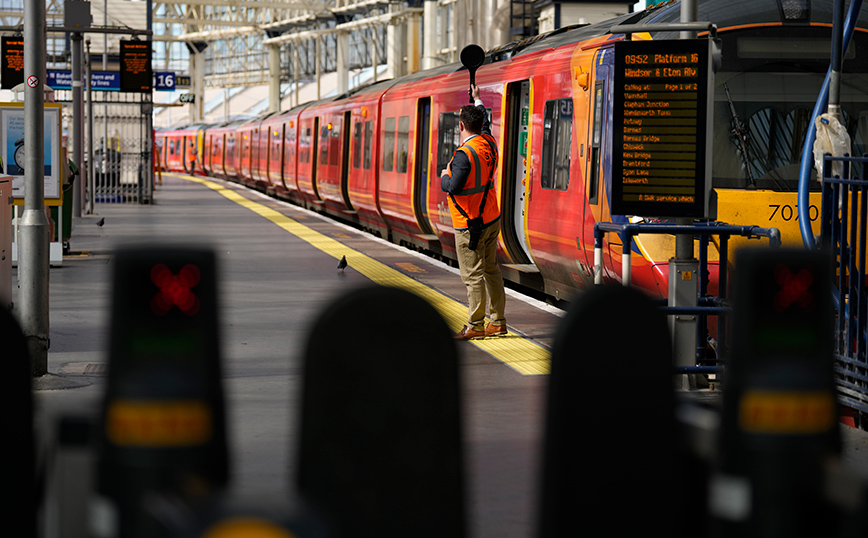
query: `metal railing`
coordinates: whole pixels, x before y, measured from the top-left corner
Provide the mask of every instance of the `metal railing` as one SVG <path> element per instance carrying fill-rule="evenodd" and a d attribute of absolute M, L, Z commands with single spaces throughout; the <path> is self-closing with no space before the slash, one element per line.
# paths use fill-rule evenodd
<path fill-rule="evenodd" d="M 661 309 L 668 315 L 688 314 L 697 316 L 698 320 L 696 335 L 696 366 L 675 366 L 675 372 L 688 374 L 713 373 L 723 370 L 718 359 L 726 354 L 727 341 L 726 323 L 718 323 L 717 357 L 709 360 L 706 355 L 709 316 L 725 316 L 731 312 L 730 302 L 726 299 L 728 286 L 728 245 L 730 236 L 753 238 L 766 237 L 773 248 L 781 245 L 780 233 L 777 228 L 763 228 L 755 226 L 741 226 L 711 221 L 692 225 L 657 223 L 622 223 L 600 222 L 595 225 L 595 284 L 603 284 L 602 262 L 603 256 L 603 240 L 607 232 L 618 233 L 622 241 L 622 258 L 621 279 L 623 285 L 630 286 L 632 278 L 632 250 L 634 237 L 643 234 L 691 235 L 699 238 L 697 307 L 669 306 L 667 300 L 662 300 Z M 708 260 L 708 247 L 711 236 L 718 236 L 718 293 L 715 297 L 708 294 L 709 277 Z"/>
<path fill-rule="evenodd" d="M 868 156 L 834 158 L 826 154 L 823 172 L 821 246 L 831 252 L 835 263 L 836 281 L 833 298 L 837 310 L 835 352 L 835 367 L 840 403 L 863 412 L 868 412 L 868 338 L 865 333 L 868 316 L 868 284 L 866 280 L 866 247 L 868 237 L 868 181 L 860 179 L 868 162 Z M 840 174 L 835 174 L 836 165 L 839 169 Z"/>

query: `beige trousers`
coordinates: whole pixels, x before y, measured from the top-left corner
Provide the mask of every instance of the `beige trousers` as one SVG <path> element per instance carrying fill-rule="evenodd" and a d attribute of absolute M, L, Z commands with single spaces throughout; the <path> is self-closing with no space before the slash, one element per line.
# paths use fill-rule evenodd
<path fill-rule="evenodd" d="M 475 251 L 468 249 L 470 234 L 468 230 L 456 230 L 456 250 L 461 276 L 467 290 L 469 316 L 467 324 L 472 330 L 483 331 L 485 326 L 486 305 L 488 308 L 490 323 L 496 326 L 505 325 L 506 321 L 504 314 L 506 300 L 502 275 L 496 260 L 496 242 L 499 231 L 499 220 L 485 228 Z"/>

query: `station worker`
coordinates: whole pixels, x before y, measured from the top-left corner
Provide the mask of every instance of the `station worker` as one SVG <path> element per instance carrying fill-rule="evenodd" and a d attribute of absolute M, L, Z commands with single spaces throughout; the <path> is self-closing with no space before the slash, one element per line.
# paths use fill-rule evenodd
<path fill-rule="evenodd" d="M 472 84 L 469 90 L 475 104 L 462 107 L 459 114 L 459 132 L 462 143 L 455 151 L 449 164 L 441 173 L 441 189 L 448 194 L 450 211 L 456 239 L 456 252 L 461 276 L 467 290 L 469 314 L 467 324 L 454 338 L 464 340 L 504 335 L 508 332 L 504 313 L 506 300 L 502 275 L 496 260 L 496 243 L 500 228 L 500 214 L 493 182 L 498 156 L 496 141 L 491 135 L 490 120 L 481 99 L 478 86 Z M 485 327 L 486 306 L 488 306 L 490 323 Z"/>

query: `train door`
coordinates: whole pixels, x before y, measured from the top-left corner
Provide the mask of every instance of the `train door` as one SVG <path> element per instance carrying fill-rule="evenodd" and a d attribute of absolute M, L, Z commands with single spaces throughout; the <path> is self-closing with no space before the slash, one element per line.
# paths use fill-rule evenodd
<path fill-rule="evenodd" d="M 414 208 L 416 219 L 423 234 L 434 235 L 428 216 L 429 171 L 430 121 L 431 106 L 430 97 L 419 99 L 417 113 L 416 140 L 414 182 Z"/>
<path fill-rule="evenodd" d="M 585 184 L 588 201 L 584 211 L 591 211 L 590 215 L 585 214 L 586 228 L 589 222 L 616 220 L 610 215 L 607 201 L 611 183 L 611 79 L 612 74 L 609 63 L 614 52 L 611 47 L 597 51 L 594 63 L 596 72 L 593 86 L 592 113 L 593 122 L 588 145 L 588 163 Z M 604 262 L 607 270 L 620 272 L 620 265 L 622 240 L 617 233 L 607 233 L 606 238 L 610 256 L 604 256 Z M 594 261 L 592 250 L 586 250 L 586 263 L 592 266 Z M 586 231 L 590 236 L 586 243 L 593 244 L 593 227 Z"/>
<path fill-rule="evenodd" d="M 509 256 L 517 264 L 531 264 L 532 260 L 527 242 L 527 168 L 530 107 L 530 80 L 508 83 L 506 91 L 505 128 L 505 148 L 503 148 L 503 163 L 501 203 L 502 213 L 502 237 Z"/>
<path fill-rule="evenodd" d="M 250 164 L 251 178 L 254 180 L 262 180 L 262 163 L 261 140 L 260 129 L 258 126 L 253 128 L 251 138 L 251 157 Z"/>
<path fill-rule="evenodd" d="M 310 162 L 311 168 L 311 187 L 317 199 L 320 198 L 318 193 L 317 184 L 317 173 L 320 160 L 319 157 L 320 121 L 320 117 L 315 117 L 314 120 L 313 129 L 310 144 L 311 142 L 311 153 L 312 157 Z"/>
<path fill-rule="evenodd" d="M 276 172 L 279 179 L 279 184 L 286 188 L 286 185 L 284 170 L 286 165 L 285 160 L 285 153 L 282 146 L 286 138 L 286 132 L 287 126 L 285 121 L 281 121 L 279 130 L 278 130 L 280 138 L 273 140 L 276 159 L 279 164 L 279 168 Z"/>
<path fill-rule="evenodd" d="M 194 174 L 195 158 L 195 138 L 192 136 L 185 136 L 183 139 L 182 155 L 183 161 L 183 167 L 186 173 L 190 174 Z"/>
<path fill-rule="evenodd" d="M 218 140 L 219 140 L 218 147 L 219 156 L 217 160 L 219 167 L 218 173 L 222 175 L 226 176 L 226 165 L 227 143 L 227 136 L 225 132 L 220 132 Z"/>
<path fill-rule="evenodd" d="M 351 133 L 352 115 L 351 111 L 346 111 L 344 114 L 341 137 L 341 142 L 342 146 L 340 168 L 340 185 L 342 197 L 346 206 L 350 210 L 354 210 L 349 195 L 349 162 L 351 147 Z"/>

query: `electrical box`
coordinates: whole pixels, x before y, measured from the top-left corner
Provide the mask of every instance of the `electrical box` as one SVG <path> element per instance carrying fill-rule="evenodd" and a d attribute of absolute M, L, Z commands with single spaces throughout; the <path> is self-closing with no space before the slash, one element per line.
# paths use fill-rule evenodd
<path fill-rule="evenodd" d="M 66 0 L 64 6 L 64 26 L 68 28 L 76 28 L 83 31 L 88 29 L 92 26 L 91 6 L 91 2 L 83 0 Z"/>

